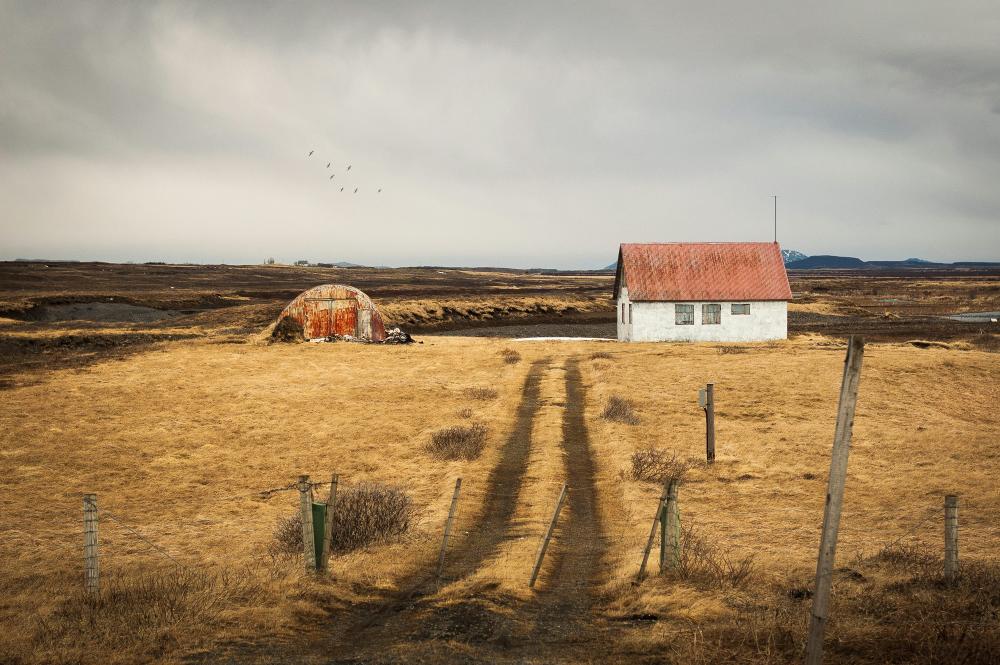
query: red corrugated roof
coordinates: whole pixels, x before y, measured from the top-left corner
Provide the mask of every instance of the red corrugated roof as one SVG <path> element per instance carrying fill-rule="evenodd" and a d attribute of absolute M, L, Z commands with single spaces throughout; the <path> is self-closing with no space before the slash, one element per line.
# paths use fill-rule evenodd
<path fill-rule="evenodd" d="M 657 243 L 621 245 L 614 293 L 616 298 L 623 275 L 631 299 L 637 301 L 703 301 L 708 300 L 787 301 L 791 299 L 791 292 L 779 245 L 775 243 L 732 242 L 728 243 Z"/>

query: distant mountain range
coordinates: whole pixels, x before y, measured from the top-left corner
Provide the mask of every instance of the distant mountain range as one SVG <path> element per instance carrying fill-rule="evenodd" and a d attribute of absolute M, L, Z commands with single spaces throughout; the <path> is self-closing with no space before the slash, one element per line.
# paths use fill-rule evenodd
<path fill-rule="evenodd" d="M 1000 266 L 1000 262 L 965 262 L 941 263 L 919 258 L 910 258 L 903 260 L 883 260 L 865 261 L 856 257 L 850 257 L 830 255 L 822 255 L 806 256 L 792 250 L 783 250 L 786 268 L 790 270 L 803 269 L 889 269 L 912 268 L 967 268 Z M 793 258 L 797 255 L 803 258 Z"/>
<path fill-rule="evenodd" d="M 799 251 L 782 249 L 782 255 L 786 268 L 791 270 L 800 269 L 812 270 L 819 269 L 852 269 L 856 270 L 871 269 L 928 268 L 957 268 L 1000 267 L 1000 262 L 968 262 L 940 263 L 918 258 L 910 258 L 903 260 L 887 260 L 865 261 L 860 258 L 830 255 L 821 255 L 809 256 Z M 617 271 L 617 261 L 600 270 L 613 272 Z"/>

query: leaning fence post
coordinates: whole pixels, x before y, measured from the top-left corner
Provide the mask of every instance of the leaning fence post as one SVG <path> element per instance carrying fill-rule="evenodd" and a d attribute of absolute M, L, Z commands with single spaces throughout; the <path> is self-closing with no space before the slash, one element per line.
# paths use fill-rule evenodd
<path fill-rule="evenodd" d="M 667 497 L 664 508 L 661 512 L 661 533 L 660 570 L 661 574 L 668 568 L 676 568 L 679 562 L 679 548 L 680 544 L 678 531 L 679 523 L 677 518 L 678 514 L 678 479 L 671 479 L 668 484 Z"/>
<path fill-rule="evenodd" d="M 332 531 L 334 522 L 334 512 L 338 482 L 338 474 L 333 474 L 331 480 L 329 493 L 326 504 L 326 515 L 321 554 L 321 558 L 317 565 L 318 570 L 324 572 L 328 569 L 328 565 L 331 548 Z"/>
<path fill-rule="evenodd" d="M 821 539 L 817 562 L 816 580 L 805 659 L 806 665 L 819 665 L 822 661 L 823 637 L 828 615 L 832 573 L 839 528 L 855 410 L 864 349 L 864 338 L 852 336 L 848 344 L 838 408 Z"/>
<path fill-rule="evenodd" d="M 97 495 L 92 493 L 84 494 L 83 501 L 84 529 L 85 586 L 87 593 L 94 595 L 99 594 L 99 567 L 98 544 L 98 518 Z"/>
<path fill-rule="evenodd" d="M 533 588 L 536 581 L 548 546 L 556 525 L 567 491 L 567 485 L 564 483 L 549 525 L 539 550 L 529 583 L 529 588 Z"/>
<path fill-rule="evenodd" d="M 654 542 L 658 524 L 660 524 L 661 516 L 664 510 L 668 494 L 668 484 L 665 484 L 657 505 L 657 509 L 644 550 L 643 557 L 637 577 L 638 581 L 644 577 L 648 559 Z"/>
<path fill-rule="evenodd" d="M 959 568 L 958 535 L 958 495 L 947 495 L 944 502 L 945 510 L 945 541 L 944 574 L 947 580 L 952 581 L 957 577 Z"/>
<path fill-rule="evenodd" d="M 300 505 L 302 528 L 303 547 L 305 567 L 307 571 L 315 571 L 317 567 L 312 505 L 313 501 L 312 488 L 308 475 L 299 475 L 298 487 L 300 494 Z"/>
<path fill-rule="evenodd" d="M 461 487 L 462 479 L 457 478 L 453 495 L 446 523 L 438 562 L 437 577 L 441 577 L 443 570 L 448 541 L 455 516 Z"/>

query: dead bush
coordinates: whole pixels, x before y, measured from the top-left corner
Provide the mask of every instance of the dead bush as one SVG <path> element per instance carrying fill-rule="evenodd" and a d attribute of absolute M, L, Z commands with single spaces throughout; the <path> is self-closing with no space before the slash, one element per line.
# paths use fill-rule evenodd
<path fill-rule="evenodd" d="M 304 334 L 303 327 L 290 317 L 285 317 L 279 321 L 272 331 L 272 340 L 279 342 L 299 342 L 304 341 Z"/>
<path fill-rule="evenodd" d="M 448 460 L 455 460 L 459 459 L 470 460 L 477 459 L 484 449 L 488 431 L 485 425 L 481 423 L 474 423 L 469 426 L 454 426 L 437 431 L 432 434 L 428 449 L 432 455 L 438 458 Z"/>
<path fill-rule="evenodd" d="M 476 386 L 467 388 L 464 391 L 464 395 L 469 398 L 479 400 L 486 401 L 495 399 L 499 396 L 497 390 L 489 387 Z"/>
<path fill-rule="evenodd" d="M 616 395 L 611 395 L 608 399 L 605 407 L 601 415 L 605 420 L 633 425 L 640 423 L 638 416 L 634 413 L 634 403 L 630 400 L 621 397 Z"/>
<path fill-rule="evenodd" d="M 591 354 L 590 359 L 593 360 L 611 360 L 615 357 L 611 353 L 605 352 L 596 352 Z"/>
<path fill-rule="evenodd" d="M 220 615 L 229 609 L 261 603 L 265 592 L 264 575 L 253 568 L 241 568 L 218 573 L 186 568 L 173 568 L 168 570 L 104 577 L 99 597 L 77 589 L 50 614 L 39 619 L 32 643 L 36 652 L 57 652 L 72 660 L 68 655 L 77 649 L 84 653 L 94 649 L 122 651 L 138 647 L 162 655 L 171 650 L 184 634 L 221 620 Z"/>
<path fill-rule="evenodd" d="M 749 348 L 742 346 L 729 345 L 717 347 L 720 354 L 742 354 L 747 352 Z"/>
<path fill-rule="evenodd" d="M 1000 352 L 1000 335 L 990 333 L 982 329 L 978 334 L 970 338 L 968 341 L 975 349 L 990 352 Z"/>
<path fill-rule="evenodd" d="M 331 539 L 331 552 L 340 554 L 380 543 L 390 542 L 404 535 L 409 529 L 415 513 L 415 508 L 409 495 L 402 488 L 376 483 L 361 483 L 354 487 L 338 490 L 334 511 Z M 297 512 L 289 517 L 280 519 L 275 531 L 271 547 L 272 554 L 300 554 L 303 550 L 301 514 Z"/>
<path fill-rule="evenodd" d="M 757 573 L 754 554 L 741 557 L 734 556 L 703 535 L 692 525 L 681 524 L 681 530 L 679 558 L 674 572 L 682 579 L 717 587 L 739 587 L 747 585 L 755 580 Z"/>
<path fill-rule="evenodd" d="M 630 468 L 627 474 L 631 480 L 664 484 L 670 480 L 681 480 L 686 472 L 690 468 L 690 464 L 678 458 L 676 453 L 669 453 L 662 449 L 650 447 L 634 452 L 630 458 Z"/>
<path fill-rule="evenodd" d="M 502 360 L 507 364 L 517 364 L 521 359 L 520 353 L 515 350 L 508 347 L 501 350 L 500 353 Z"/>

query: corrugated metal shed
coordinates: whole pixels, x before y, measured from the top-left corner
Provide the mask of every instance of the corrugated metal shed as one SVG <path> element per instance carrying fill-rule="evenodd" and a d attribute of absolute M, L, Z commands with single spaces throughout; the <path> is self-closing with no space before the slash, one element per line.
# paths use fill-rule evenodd
<path fill-rule="evenodd" d="M 775 243 L 726 242 L 722 243 L 669 243 L 621 244 L 613 296 L 617 297 L 624 277 L 630 300 L 639 301 L 784 301 L 791 300 L 791 292 L 779 245 Z"/>
<path fill-rule="evenodd" d="M 383 342 L 386 336 L 382 316 L 369 297 L 358 289 L 346 285 L 326 284 L 305 291 L 289 303 L 278 318 L 279 327 L 285 319 L 290 319 L 300 326 L 306 339 L 316 339 L 337 336 L 349 336 L 366 341 Z"/>

